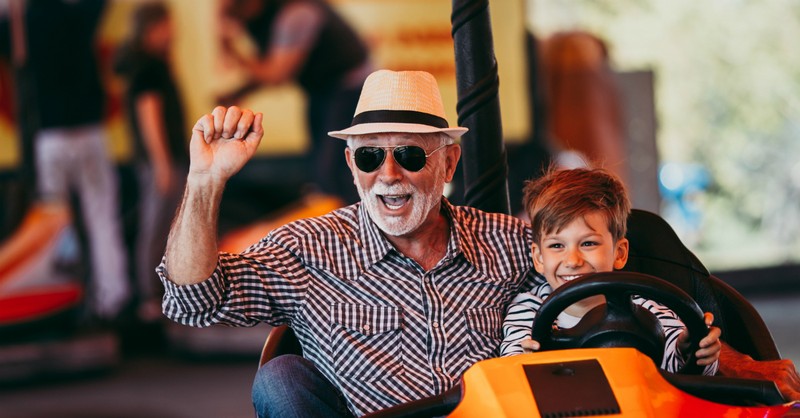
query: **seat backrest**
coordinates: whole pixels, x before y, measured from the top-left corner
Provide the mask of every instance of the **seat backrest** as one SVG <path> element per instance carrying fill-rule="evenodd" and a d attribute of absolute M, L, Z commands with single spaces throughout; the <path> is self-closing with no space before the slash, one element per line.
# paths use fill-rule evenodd
<path fill-rule="evenodd" d="M 262 366 L 271 359 L 284 354 L 295 354 L 302 355 L 302 349 L 294 332 L 288 325 L 279 325 L 281 326 L 272 327 L 267 337 L 260 357 L 259 366 Z"/>
<path fill-rule="evenodd" d="M 642 210 L 634 209 L 629 217 L 627 225 L 628 229 L 627 235 L 630 247 L 628 262 L 623 270 L 648 274 L 667 280 L 675 284 L 692 296 L 704 311 L 714 313 L 715 323 L 722 331 L 722 339 L 738 351 L 749 355 L 757 360 L 774 360 L 780 358 L 777 348 L 768 329 L 759 314 L 742 295 L 726 283 L 711 274 L 693 253 L 685 246 L 669 224 L 657 214 Z"/>
<path fill-rule="evenodd" d="M 760 315 L 750 303 L 741 294 L 728 284 L 715 276 L 711 275 L 708 279 L 722 314 L 720 327 L 723 331 L 723 340 L 727 342 L 738 351 L 750 355 L 753 359 L 763 361 L 781 359 L 779 351 L 769 330 Z"/>

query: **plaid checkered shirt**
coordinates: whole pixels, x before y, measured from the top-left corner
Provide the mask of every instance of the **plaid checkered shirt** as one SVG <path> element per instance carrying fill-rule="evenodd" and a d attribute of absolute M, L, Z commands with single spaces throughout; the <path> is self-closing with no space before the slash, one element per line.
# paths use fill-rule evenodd
<path fill-rule="evenodd" d="M 273 325 L 289 324 L 298 336 L 305 356 L 344 394 L 350 409 L 356 416 L 442 392 L 452 387 L 474 362 L 497 356 L 505 311 L 512 298 L 538 280 L 533 273 L 530 251 L 531 230 L 524 222 L 509 216 L 487 213 L 468 207 L 454 206 L 442 199 L 442 211 L 450 221 L 450 238 L 444 258 L 428 272 L 392 247 L 358 202 L 320 217 L 300 220 L 277 229 L 241 254 L 221 253 L 213 276 L 196 285 L 178 286 L 169 281 L 163 262 L 157 269 L 165 288 L 165 315 L 182 324 L 201 327 L 216 324 L 251 326 L 263 321 Z"/>

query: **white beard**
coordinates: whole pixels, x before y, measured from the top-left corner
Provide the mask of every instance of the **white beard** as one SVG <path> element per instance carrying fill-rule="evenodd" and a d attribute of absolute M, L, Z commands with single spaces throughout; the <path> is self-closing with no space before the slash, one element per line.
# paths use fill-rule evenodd
<path fill-rule="evenodd" d="M 434 173 L 437 179 L 431 190 L 426 193 L 409 184 L 399 184 L 388 185 L 376 182 L 370 190 L 365 190 L 358 181 L 354 181 L 362 202 L 371 218 L 382 231 L 391 236 L 403 236 L 417 230 L 427 218 L 431 210 L 438 205 L 441 199 L 445 183 L 443 173 Z M 379 207 L 382 203 L 378 195 L 407 195 L 411 196 L 407 204 L 412 204 L 410 216 L 386 216 L 380 212 Z"/>

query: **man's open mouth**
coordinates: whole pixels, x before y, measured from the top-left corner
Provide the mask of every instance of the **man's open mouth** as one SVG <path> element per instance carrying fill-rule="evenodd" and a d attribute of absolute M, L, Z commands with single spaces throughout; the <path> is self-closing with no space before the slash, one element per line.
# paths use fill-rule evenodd
<path fill-rule="evenodd" d="M 378 195 L 379 199 L 383 202 L 386 207 L 392 210 L 396 210 L 401 208 L 410 200 L 411 196 L 410 194 L 404 194 L 402 195 Z"/>

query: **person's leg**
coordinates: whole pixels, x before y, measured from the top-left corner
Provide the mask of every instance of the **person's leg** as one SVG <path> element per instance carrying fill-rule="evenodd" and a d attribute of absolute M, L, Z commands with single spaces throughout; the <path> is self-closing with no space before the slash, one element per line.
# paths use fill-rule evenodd
<path fill-rule="evenodd" d="M 161 312 L 160 305 L 154 307 L 153 302 L 155 298 L 158 281 L 155 269 L 158 263 L 154 257 L 156 237 L 159 233 L 158 224 L 162 209 L 162 198 L 156 186 L 153 170 L 150 164 L 142 163 L 136 166 L 139 184 L 139 200 L 138 205 L 139 213 L 134 256 L 135 262 L 134 269 L 138 290 L 138 303 L 137 314 L 142 321 L 150 322 L 160 317 Z"/>
<path fill-rule="evenodd" d="M 139 306 L 136 310 L 140 320 L 147 322 L 155 321 L 162 318 L 161 307 L 162 293 L 159 280 L 155 270 L 159 264 L 165 251 L 166 242 L 171 223 L 182 196 L 188 169 L 181 164 L 176 164 L 172 172 L 172 188 L 165 194 L 157 189 L 153 170 L 151 164 L 140 164 L 137 168 L 139 183 L 139 224 L 137 230 L 135 258 L 135 269 L 139 293 Z"/>
<path fill-rule="evenodd" d="M 103 128 L 98 125 L 73 129 L 75 147 L 80 147 L 80 165 L 75 167 L 78 177 L 78 190 L 81 201 L 83 219 L 86 226 L 92 269 L 93 298 L 90 305 L 94 314 L 103 319 L 114 319 L 119 313 L 130 296 L 130 284 L 127 271 L 127 258 L 122 236 L 121 216 L 119 207 L 118 176 L 106 149 L 106 137 Z"/>
<path fill-rule="evenodd" d="M 55 201 L 68 204 L 69 195 L 70 168 L 72 163 L 74 151 L 71 146 L 69 139 L 63 136 L 60 130 L 42 130 L 36 134 L 35 158 L 37 185 L 37 194 L 39 199 L 45 201 Z"/>
<path fill-rule="evenodd" d="M 271 360 L 259 369 L 254 380 L 252 391 L 252 399 L 258 418 L 277 417 L 297 418 L 302 417 L 352 417 L 341 394 L 316 368 L 311 362 L 298 355 L 282 355 Z"/>

